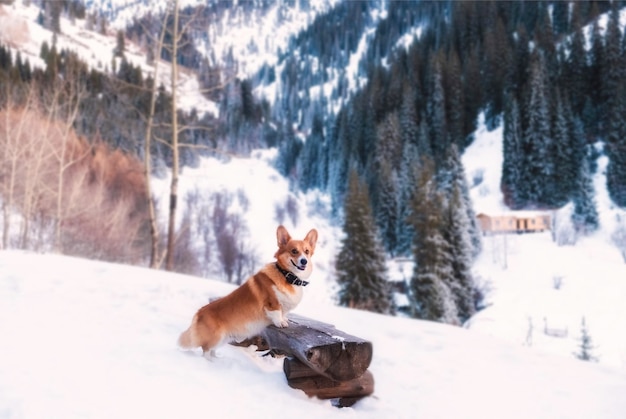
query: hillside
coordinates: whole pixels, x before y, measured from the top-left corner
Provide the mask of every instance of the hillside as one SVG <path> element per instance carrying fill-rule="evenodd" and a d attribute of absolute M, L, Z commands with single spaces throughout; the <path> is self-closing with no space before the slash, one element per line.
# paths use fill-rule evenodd
<path fill-rule="evenodd" d="M 602 157 L 595 178 L 598 206 L 601 217 L 601 228 L 591 236 L 582 238 L 574 245 L 558 246 L 553 240 L 550 232 L 532 234 L 483 237 L 483 251 L 473 267 L 474 277 L 488 288 L 487 307 L 466 324 L 470 330 L 490 335 L 519 346 L 527 345 L 538 351 L 556 354 L 572 359 L 579 346 L 581 319 L 585 317 L 600 364 L 626 372 L 626 337 L 617 331 L 626 329 L 626 310 L 620 302 L 626 298 L 626 265 L 610 237 L 618 220 L 626 220 L 626 212 L 613 206 L 606 191 L 606 158 Z M 287 182 L 272 166 L 275 151 L 255 152 L 249 159 L 234 158 L 227 161 L 205 158 L 197 169 L 186 169 L 181 176 L 180 185 L 182 197 L 199 193 L 207 208 L 212 208 L 210 201 L 214 193 L 228 191 L 234 196 L 245 196 L 245 205 L 233 204 L 230 213 L 239 215 L 245 227 L 243 244 L 250 248 L 249 256 L 255 258 L 258 267 L 264 261 L 263 256 L 274 254 L 274 229 L 281 220 L 297 237 L 315 226 L 320 232 L 320 241 L 316 256 L 316 278 L 323 286 L 308 289 L 307 300 L 316 304 L 330 304 L 336 297 L 334 263 L 342 235 L 340 227 L 329 221 L 330 205 L 328 197 L 318 192 L 294 193 Z M 500 189 L 501 155 L 502 129 L 489 132 L 482 123 L 476 134 L 476 140 L 467 150 L 463 159 L 469 184 L 478 172 L 482 173 L 482 182 L 470 189 L 476 212 L 498 213 L 509 211 L 503 204 Z M 397 280 L 410 280 L 412 263 L 390 260 L 388 274 Z M 296 221 L 287 216 L 279 220 L 277 215 L 290 199 L 297 202 L 298 214 Z M 544 334 L 544 317 L 550 328 L 568 329 L 567 338 L 554 338 Z M 155 189 L 163 201 L 167 198 L 168 178 L 154 181 Z M 568 206 L 553 214 L 561 219 L 561 229 L 571 228 Z M 208 278 L 224 278 L 214 272 L 207 272 Z M 556 290 L 554 280 L 561 277 L 560 289 Z M 528 345 L 527 337 L 532 327 L 532 343 Z M 192 230 L 198 227 L 192 222 Z"/>
<path fill-rule="evenodd" d="M 449 93 L 456 85 L 435 86 L 428 74 L 434 73 L 435 39 L 446 28 L 419 24 L 418 19 L 407 16 L 406 33 L 393 33 L 389 12 L 379 10 L 380 2 L 369 2 L 357 29 L 344 39 L 335 18 L 345 23 L 345 16 L 330 14 L 316 24 L 338 28 L 331 43 L 316 44 L 318 31 L 309 28 L 291 45 L 293 54 L 272 55 L 289 37 L 282 32 L 270 50 L 251 55 L 246 69 L 258 68 L 262 59 L 272 59 L 279 74 L 301 75 L 292 80 L 265 84 L 258 80 L 256 92 L 270 100 L 279 93 L 285 101 L 275 112 L 293 111 L 289 118 L 309 118 L 313 112 L 303 112 L 301 101 L 314 108 L 316 103 L 301 91 L 335 99 L 334 90 L 342 90 L 344 100 L 360 88 L 364 88 L 353 102 L 336 101 L 332 116 L 320 111 L 322 122 L 311 136 L 306 123 L 294 129 L 294 123 L 279 127 L 265 120 L 278 148 L 253 151 L 245 158 L 236 157 L 246 153 L 224 153 L 218 158 L 196 158 L 194 167 L 184 167 L 181 180 L 180 243 L 193 256 L 182 260 L 180 269 L 197 276 L 236 282 L 273 254 L 274 228 L 280 222 L 298 233 L 315 226 L 321 233 L 320 249 L 317 255 L 318 277 L 324 286 L 311 289 L 307 304 L 330 304 L 335 296 L 334 258 L 342 237 L 333 210 L 341 206 L 342 168 L 355 161 L 376 185 L 377 151 L 389 142 L 422 139 L 427 126 L 445 123 L 434 118 L 436 111 L 454 113 L 426 105 L 436 103 L 399 83 L 389 81 L 409 80 L 429 94 L 440 86 Z M 624 330 L 625 266 L 611 237 L 626 215 L 612 203 L 607 192 L 608 142 L 594 131 L 593 148 L 603 150 L 593 180 L 600 220 L 599 230 L 569 246 L 557 246 L 548 232 L 537 235 L 484 237 L 484 249 L 474 268 L 477 277 L 491 286 L 487 308 L 469 322 L 470 329 L 542 351 L 570 358 L 577 349 L 581 319 L 585 317 L 601 365 L 622 371 L 626 368 L 626 338 L 616 331 Z M 485 99 L 482 104 L 473 103 L 460 131 L 470 136 L 455 139 L 464 146 L 463 161 L 475 212 L 507 211 L 501 191 L 504 130 L 501 123 L 510 112 L 506 106 Z M 0 10 L 0 40 L 29 59 L 34 66 L 45 65 L 38 55 L 43 40 L 51 42 L 52 34 L 36 23 L 38 8 L 17 2 Z M 84 21 L 62 20 L 63 32 L 57 39 L 59 47 L 73 49 L 93 68 L 104 70 L 109 66 L 115 43 L 113 31 L 105 36 L 84 29 Z M 205 217 L 217 208 L 226 211 L 228 231 L 239 240 L 241 277 L 227 278 L 220 266 L 212 225 Z M 197 81 L 191 72 L 183 72 L 182 109 L 197 108 L 201 113 L 219 115 L 218 106 L 199 94 Z M 342 45 L 334 51 L 333 63 L 346 63 L 347 71 L 338 77 L 329 69 L 327 83 L 317 70 L 323 57 L 316 56 L 314 46 Z M 142 48 L 128 41 L 126 58 L 147 73 L 153 72 Z M 168 178 L 153 179 L 159 208 L 167 208 Z M 524 92 L 529 61 L 519 50 L 519 92 Z M 554 213 L 562 223 L 560 233 L 572 232 L 569 220 L 570 203 Z M 501 86 L 466 83 L 468 101 L 482 89 L 500 90 Z M 544 335 L 544 322 L 550 327 L 569 331 L 566 338 L 556 338 Z M 392 260 L 389 275 L 411 279 L 410 266 L 400 274 Z M 224 39 L 240 38 L 231 31 L 244 27 L 223 25 Z M 342 13 L 353 17 L 356 2 L 343 2 Z M 446 81 L 454 80 L 452 57 L 442 78 Z M 385 67 L 363 69 L 370 53 L 372 63 L 385 62 Z M 305 82 L 304 72 L 317 77 L 319 89 Z M 324 168 L 315 173 L 320 179 L 306 174 L 306 165 Z M 431 18 L 439 23 L 447 9 L 436 9 Z M 489 117 L 473 118 L 482 105 L 488 108 Z M 323 193 L 318 190 L 331 174 L 336 176 Z M 404 147 L 395 147 L 390 160 L 396 162 Z M 297 57 L 306 62 L 306 71 L 293 66 Z M 588 25 L 584 32 L 590 45 L 594 27 Z M 610 25 L 608 19 L 600 18 L 599 31 Z M 161 80 L 167 85 L 168 69 L 164 64 Z M 94 9 L 117 2 L 92 2 Z M 461 5 L 454 17 L 460 20 L 466 10 Z M 301 15 L 294 14 L 296 23 L 310 22 Z M 548 52 L 557 37 L 541 45 Z M 399 15 L 404 2 L 393 2 Z M 249 147 L 250 137 L 236 137 Z M 233 126 L 248 126 L 235 117 Z M 522 16 L 530 20 L 533 5 Z M 105 112 L 103 120 L 110 123 L 113 116 Z M 439 144 L 434 135 L 424 143 Z M 241 40 L 256 36 L 249 32 L 241 35 Z M 397 42 L 410 38 L 424 43 Z M 520 93 L 520 104 L 525 105 L 526 96 Z M 487 2 L 478 2 L 476 7 L 489 7 Z M 567 61 L 559 62 L 565 68 L 572 68 Z M 420 112 L 411 108 L 410 104 L 420 105 Z M 497 10 L 504 16 L 520 16 Z M 554 98 L 558 95 L 545 92 L 545 97 Z M 580 115 L 568 122 L 580 123 Z M 298 31 L 302 26 L 283 26 Z M 398 58 L 391 57 L 391 51 L 398 52 Z M 416 161 L 407 159 L 407 168 Z M 477 57 L 464 57 L 470 63 Z M 146 2 L 128 2 L 144 6 Z M 402 120 L 402 130 L 396 129 Z"/>
<path fill-rule="evenodd" d="M 82 418 L 169 418 L 240 417 L 244 416 L 317 418 L 321 417 L 398 418 L 551 418 L 585 419 L 590 417 L 621 418 L 626 408 L 626 375 L 593 364 L 542 354 L 459 328 L 409 319 L 394 318 L 318 304 L 305 304 L 296 311 L 335 324 L 338 328 L 373 341 L 374 358 L 370 368 L 375 378 L 375 395 L 350 408 L 336 409 L 327 402 L 311 399 L 286 385 L 280 360 L 261 358 L 241 348 L 224 347 L 219 358 L 209 363 L 197 353 L 183 353 L 175 347 L 178 334 L 186 328 L 195 310 L 210 298 L 228 292 L 228 284 L 144 269 L 51 255 L 0 251 L 0 337 L 0 419 Z M 321 286 L 314 271 L 310 288 Z"/>
<path fill-rule="evenodd" d="M 33 4 L 26 6 L 19 0 L 10 6 L 0 4 L 0 43 L 5 43 L 16 51 L 20 52 L 22 60 L 28 60 L 34 68 L 45 68 L 46 64 L 42 59 L 40 55 L 42 43 L 46 42 L 51 46 L 53 38 L 53 32 L 43 27 L 36 22 L 40 9 Z M 86 21 L 79 19 L 72 21 L 65 17 L 60 17 L 62 32 L 56 36 L 56 44 L 58 50 L 66 49 L 75 52 L 90 68 L 105 73 L 112 71 L 111 66 L 112 62 L 116 60 L 118 67 L 121 60 L 113 58 L 113 51 L 116 45 L 113 31 L 104 35 L 94 30 L 88 29 Z M 182 99 L 179 104 L 182 109 L 189 111 L 194 107 L 199 113 L 208 112 L 215 115 L 218 111 L 216 104 L 204 98 L 200 92 L 196 75 L 188 72 L 181 72 L 179 88 Z M 126 43 L 125 59 L 142 70 L 145 76 L 154 74 L 154 65 L 147 63 L 145 49 L 131 42 Z M 164 86 L 170 86 L 169 82 L 171 73 L 169 65 L 161 60 L 159 71 L 160 75 L 159 80 Z"/>
<path fill-rule="evenodd" d="M 521 235 L 515 234 L 483 237 L 484 250 L 473 267 L 479 278 L 490 283 L 492 288 L 489 299 L 492 304 L 469 321 L 467 327 L 474 331 L 496 336 L 509 342 L 568 357 L 579 351 L 582 318 L 585 318 L 600 363 L 626 372 L 626 336 L 619 331 L 626 329 L 626 310 L 621 302 L 626 298 L 626 264 L 611 237 L 617 226 L 626 220 L 626 211 L 615 206 L 609 198 L 606 187 L 606 157 L 599 157 L 597 173 L 593 176 L 601 228 L 590 236 L 581 238 L 574 244 L 558 246 L 550 232 Z M 477 132 L 476 142 L 465 152 L 463 160 L 470 185 L 479 173 L 483 180 L 471 189 L 473 202 L 477 213 L 499 214 L 511 211 L 504 205 L 500 189 L 502 129 L 488 132 L 483 125 Z M 559 230 L 554 234 L 571 234 L 571 204 L 550 214 L 558 220 L 555 224 Z M 546 328 L 566 330 L 568 335 L 562 338 L 549 336 L 544 332 Z"/>

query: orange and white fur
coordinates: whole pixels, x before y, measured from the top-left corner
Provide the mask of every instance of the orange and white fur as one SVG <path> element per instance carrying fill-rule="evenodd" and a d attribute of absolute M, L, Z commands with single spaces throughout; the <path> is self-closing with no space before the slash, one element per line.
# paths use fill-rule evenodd
<path fill-rule="evenodd" d="M 276 231 L 278 248 L 275 256 L 276 262 L 267 264 L 259 272 L 248 278 L 246 282 L 229 294 L 204 306 L 197 311 L 189 328 L 180 335 L 178 343 L 184 350 L 201 347 L 205 356 L 209 357 L 214 354 L 214 349 L 221 344 L 236 341 L 240 341 L 257 335 L 270 324 L 283 328 L 288 326 L 287 313 L 296 307 L 302 299 L 303 289 L 312 272 L 312 258 L 317 240 L 317 231 L 313 229 L 309 231 L 303 240 L 292 239 L 285 227 L 279 226 Z"/>

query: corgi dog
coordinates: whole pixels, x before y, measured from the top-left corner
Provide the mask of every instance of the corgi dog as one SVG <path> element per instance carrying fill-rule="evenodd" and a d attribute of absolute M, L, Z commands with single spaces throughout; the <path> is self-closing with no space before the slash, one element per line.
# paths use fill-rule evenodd
<path fill-rule="evenodd" d="M 184 349 L 202 348 L 204 356 L 209 358 L 215 354 L 213 349 L 224 343 L 243 340 L 257 335 L 270 324 L 283 328 L 288 326 L 286 314 L 297 306 L 302 299 L 303 289 L 312 272 L 312 257 L 314 253 L 318 235 L 316 229 L 311 229 L 303 240 L 292 239 L 286 228 L 280 225 L 276 232 L 278 249 L 275 254 L 276 262 L 267 264 L 258 272 L 249 278 L 239 287 L 229 294 L 211 302 L 198 310 L 193 319 L 189 328 L 180 335 L 178 342 L 180 347 Z"/>

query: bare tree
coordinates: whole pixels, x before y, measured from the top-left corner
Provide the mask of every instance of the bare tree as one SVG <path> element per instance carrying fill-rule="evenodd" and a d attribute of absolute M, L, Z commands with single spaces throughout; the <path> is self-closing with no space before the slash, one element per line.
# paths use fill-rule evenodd
<path fill-rule="evenodd" d="M 170 190 L 168 228 L 167 244 L 166 263 L 166 269 L 170 271 L 174 269 L 175 226 L 175 222 L 177 207 L 178 192 L 179 172 L 179 150 L 178 137 L 179 131 L 177 113 L 178 113 L 177 100 L 178 68 L 177 61 L 178 45 L 181 40 L 183 32 L 179 30 L 179 9 L 178 0 L 174 0 L 173 11 L 173 17 L 174 21 L 171 48 L 171 93 L 172 115 L 172 136 L 171 140 L 172 156 L 172 164 Z"/>
<path fill-rule="evenodd" d="M 179 5 L 178 0 L 173 0 L 171 4 L 172 9 L 171 13 L 173 22 L 169 32 L 171 42 L 162 44 L 163 48 L 168 51 L 171 62 L 170 84 L 171 104 L 171 123 L 169 131 L 171 136 L 170 142 L 161 139 L 160 141 L 169 146 L 172 154 L 168 218 L 167 238 L 165 262 L 165 270 L 174 270 L 176 239 L 176 219 L 178 207 L 178 191 L 180 168 L 180 148 L 185 147 L 197 147 L 190 144 L 182 143 L 179 138 L 182 133 L 195 127 L 179 124 L 178 115 L 179 72 L 178 57 L 179 49 L 184 48 L 187 41 L 186 35 L 190 30 L 201 10 L 196 8 L 196 14 L 185 19 L 182 24 L 180 20 Z M 169 14 L 165 15 L 164 26 L 167 26 Z"/>
<path fill-rule="evenodd" d="M 69 84 L 70 87 L 69 94 L 63 98 L 66 109 L 61 116 L 58 114 L 62 105 L 56 92 L 54 95 L 54 99 L 50 105 L 50 110 L 49 114 L 54 118 L 62 122 L 58 124 L 53 124 L 59 144 L 53 150 L 57 172 L 55 177 L 56 181 L 56 188 L 55 192 L 56 196 L 54 247 L 57 252 L 62 252 L 62 237 L 64 220 L 72 215 L 68 213 L 69 205 L 65 205 L 65 201 L 72 202 L 66 199 L 65 190 L 66 172 L 74 165 L 85 158 L 90 152 L 89 148 L 85 146 L 85 150 L 80 150 L 77 146 L 77 140 L 74 135 L 73 129 L 73 125 L 78 115 L 79 107 L 80 103 L 84 96 L 84 91 L 77 81 L 70 79 Z"/>
<path fill-rule="evenodd" d="M 159 79 L 159 60 L 157 58 L 154 63 L 153 81 L 150 93 L 150 105 L 144 141 L 144 172 L 146 181 L 145 183 L 146 187 L 145 191 L 148 202 L 148 206 L 151 240 L 150 263 L 149 267 L 154 269 L 159 267 L 162 259 L 160 255 L 159 246 L 159 233 L 154 202 L 152 198 L 152 192 L 150 178 L 152 170 L 151 142 L 152 138 L 152 130 L 154 123 L 154 117 L 156 104 L 157 90 L 157 82 Z M 156 46 L 156 57 L 162 49 L 167 26 L 166 22 L 169 16 L 169 9 L 167 9 L 165 14 L 164 21 Z"/>
<path fill-rule="evenodd" d="M 193 126 L 180 123 L 178 111 L 181 82 L 179 61 L 179 51 L 187 46 L 188 39 L 187 35 L 200 15 L 201 9 L 196 7 L 190 16 L 180 16 L 179 0 L 170 0 L 167 5 L 158 36 L 153 36 L 154 27 L 145 26 L 143 33 L 152 41 L 148 43 L 154 46 L 154 51 L 149 50 L 149 56 L 154 58 L 149 61 L 154 66 L 153 83 L 149 86 L 150 106 L 145 120 L 146 128 L 144 139 L 144 156 L 145 176 L 147 180 L 145 193 L 149 200 L 148 215 L 150 222 L 151 242 L 150 267 L 159 268 L 164 260 L 166 271 L 175 269 L 177 237 L 182 233 L 177 230 L 177 221 L 179 201 L 179 180 L 181 156 L 180 152 L 182 148 L 209 148 L 187 143 L 181 135 L 186 131 L 210 129 L 204 126 Z M 149 181 L 152 170 L 152 160 L 151 149 L 154 141 L 169 148 L 171 152 L 171 178 L 170 182 L 166 244 L 163 253 L 161 249 L 160 229 L 157 222 L 156 211 L 152 197 L 153 192 Z M 165 76 L 169 77 L 169 92 L 171 96 L 169 105 L 171 121 L 156 121 L 156 107 L 160 80 Z M 170 73 L 161 75 L 160 58 L 164 50 L 170 56 Z M 220 84 L 215 84 L 206 89 L 202 89 L 201 93 L 208 94 L 220 88 L 232 77 L 226 76 Z"/>
<path fill-rule="evenodd" d="M 11 210 L 15 207 L 16 193 L 16 184 L 18 181 L 18 165 L 23 158 L 26 151 L 26 147 L 24 147 L 23 134 L 27 125 L 25 118 L 19 118 L 19 113 L 14 107 L 11 100 L 11 95 L 8 83 L 6 86 L 7 103 L 4 113 L 2 132 L 0 135 L 0 143 L 2 147 L 2 163 L 0 166 L 0 189 L 2 196 L 3 225 L 2 244 L 2 248 L 8 248 L 9 244 L 11 222 Z M 26 108 L 31 103 L 33 95 L 31 90 L 26 102 Z"/>

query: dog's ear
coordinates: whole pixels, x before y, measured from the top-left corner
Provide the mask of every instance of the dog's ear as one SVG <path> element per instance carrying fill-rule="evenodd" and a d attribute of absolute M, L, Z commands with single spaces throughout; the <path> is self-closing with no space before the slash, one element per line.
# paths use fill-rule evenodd
<path fill-rule="evenodd" d="M 307 234 L 304 239 L 304 241 L 308 242 L 311 247 L 311 252 L 313 252 L 315 248 L 318 237 L 318 234 L 316 229 L 311 229 Z"/>
<path fill-rule="evenodd" d="M 284 226 L 280 225 L 277 229 L 277 243 L 279 248 L 281 248 L 287 245 L 287 243 L 291 240 L 291 236 L 289 234 L 287 230 Z"/>

